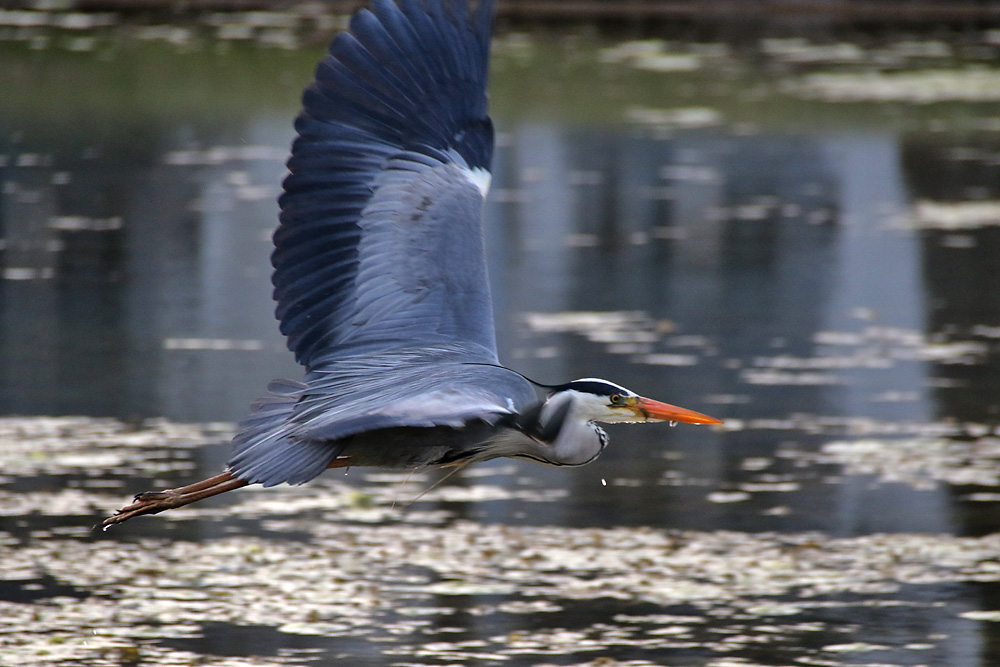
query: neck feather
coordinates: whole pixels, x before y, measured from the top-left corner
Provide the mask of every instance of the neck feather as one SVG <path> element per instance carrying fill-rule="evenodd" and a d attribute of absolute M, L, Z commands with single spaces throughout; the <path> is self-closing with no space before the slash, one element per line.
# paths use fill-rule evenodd
<path fill-rule="evenodd" d="M 580 399 L 576 392 L 568 391 L 555 393 L 542 405 L 534 424 L 527 431 L 532 438 L 525 451 L 520 454 L 549 464 L 561 466 L 577 466 L 586 464 L 595 459 L 607 445 L 608 439 L 606 433 L 588 418 L 586 411 L 581 409 Z"/>

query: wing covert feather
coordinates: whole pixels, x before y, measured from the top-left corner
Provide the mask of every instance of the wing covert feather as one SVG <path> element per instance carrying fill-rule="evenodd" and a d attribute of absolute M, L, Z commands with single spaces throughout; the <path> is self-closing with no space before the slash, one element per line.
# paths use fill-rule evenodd
<path fill-rule="evenodd" d="M 233 440 L 233 452 L 228 468 L 237 476 L 250 482 L 271 486 L 282 483 L 301 484 L 320 474 L 343 450 L 351 436 L 376 430 L 403 427 L 463 426 L 472 421 L 494 423 L 508 415 L 520 414 L 536 403 L 535 391 L 527 380 L 507 369 L 478 363 L 481 353 L 477 346 L 460 345 L 436 348 L 396 349 L 389 352 L 338 359 L 322 369 L 308 372 L 303 383 L 283 379 L 270 384 L 271 395 L 258 401 Z"/>

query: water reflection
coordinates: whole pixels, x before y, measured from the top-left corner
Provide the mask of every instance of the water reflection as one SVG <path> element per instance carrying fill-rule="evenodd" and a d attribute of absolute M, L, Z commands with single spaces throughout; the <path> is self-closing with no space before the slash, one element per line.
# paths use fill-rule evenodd
<path fill-rule="evenodd" d="M 523 494 L 482 502 L 457 502 L 430 493 L 425 505 L 479 525 L 617 527 L 797 533 L 816 530 L 834 538 L 887 533 L 983 535 L 997 531 L 992 502 L 968 502 L 969 493 L 994 488 L 883 456 L 852 447 L 860 442 L 917 441 L 915 447 L 982 442 L 995 431 L 1000 399 L 998 231 L 995 222 L 958 228 L 923 228 L 913 218 L 917 204 L 1000 200 L 996 137 L 901 129 L 894 123 L 784 130 L 720 124 L 688 131 L 659 124 L 573 122 L 509 110 L 501 111 L 493 193 L 486 211 L 487 241 L 502 360 L 541 382 L 595 375 L 620 380 L 639 392 L 726 417 L 727 429 L 618 428 L 599 463 L 574 472 L 508 462 L 482 466 L 491 484 Z M 267 258 L 295 102 L 279 109 L 253 102 L 231 115 L 91 119 L 85 129 L 0 111 L 11 128 L 1 140 L 0 411 L 6 414 L 113 416 L 130 422 L 161 415 L 178 422 L 235 421 L 271 378 L 298 374 L 273 321 Z M 931 664 L 991 665 L 995 632 L 982 640 L 958 614 L 996 607 L 996 587 L 978 587 L 979 605 L 964 582 L 906 591 L 906 610 L 888 616 L 878 605 L 833 607 L 809 611 L 825 630 L 813 641 L 806 629 L 783 635 L 803 650 L 837 643 L 838 626 L 872 627 L 856 640 L 894 644 L 878 658 L 903 665 L 914 651 L 897 647 L 939 635 Z M 506 635 L 524 630 L 524 615 L 494 613 L 502 604 L 534 602 L 507 593 L 474 592 L 419 599 L 415 606 L 448 609 L 433 624 L 456 625 L 459 639 Z M 306 543 L 312 526 L 278 527 L 229 518 L 142 524 L 132 536 L 162 535 L 211 542 L 220 523 L 236 535 L 264 534 Z M 280 649 L 318 646 L 280 632 L 202 624 L 198 641 L 178 640 L 187 649 L 206 653 L 223 637 L 230 655 L 275 654 Z M 578 629 L 610 643 L 591 612 L 564 601 L 540 627 Z M 608 614 L 703 613 L 703 609 L 628 600 L 606 605 Z M 381 664 L 373 641 L 316 640 L 327 651 Z M 224 446 L 194 452 L 200 474 L 214 473 L 226 459 Z M 197 475 L 182 467 L 150 472 L 146 483 L 182 483 Z M 60 487 L 70 475 L 27 475 L 16 483 L 37 488 Z M 52 529 L 50 519 L 28 519 L 17 539 Z M 448 481 L 475 494 L 483 479 L 472 474 Z M 678 649 L 660 655 L 698 664 L 707 655 Z M 497 87 L 503 89 L 522 70 L 499 67 Z M 772 647 L 740 654 L 766 662 Z M 618 659 L 649 657 L 642 650 L 622 649 Z M 135 477 L 119 481 L 124 493 L 137 491 Z M 370 481 L 358 474 L 345 480 L 362 488 Z M 706 644 L 715 627 L 693 635 Z M 439 574 L 410 573 L 433 584 Z M 315 493 L 342 486 L 339 477 Z M 525 497 L 556 491 L 537 503 Z"/>

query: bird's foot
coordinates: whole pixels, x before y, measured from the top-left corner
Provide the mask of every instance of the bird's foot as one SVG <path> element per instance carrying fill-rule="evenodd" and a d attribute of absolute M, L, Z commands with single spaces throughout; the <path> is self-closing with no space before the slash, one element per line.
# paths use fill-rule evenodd
<path fill-rule="evenodd" d="M 139 494 L 134 497 L 134 502 L 121 508 L 102 522 L 103 529 L 107 529 L 112 525 L 122 523 L 134 517 L 157 513 L 176 508 L 247 485 L 247 481 L 234 477 L 229 471 L 187 486 L 156 492 L 148 492 Z"/>
<path fill-rule="evenodd" d="M 183 495 L 176 490 L 171 489 L 158 492 L 147 492 L 136 495 L 132 503 L 123 507 L 102 522 L 103 529 L 107 529 L 112 525 L 124 522 L 134 517 L 144 515 L 157 513 L 180 506 L 177 502 Z"/>

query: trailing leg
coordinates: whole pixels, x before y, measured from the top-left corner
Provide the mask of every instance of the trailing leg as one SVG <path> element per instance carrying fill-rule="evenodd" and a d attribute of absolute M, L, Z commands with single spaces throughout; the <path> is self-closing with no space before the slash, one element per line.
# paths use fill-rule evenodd
<path fill-rule="evenodd" d="M 245 480 L 235 477 L 228 471 L 212 477 L 183 487 L 156 492 L 148 492 L 136 495 L 132 503 L 116 511 L 114 515 L 109 517 L 101 523 L 105 530 L 113 524 L 122 523 L 136 516 L 159 513 L 163 511 L 180 507 L 226 492 L 240 488 L 249 484 Z"/>

